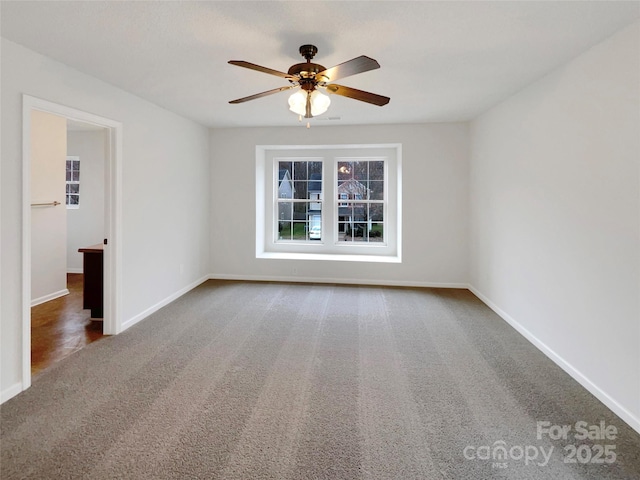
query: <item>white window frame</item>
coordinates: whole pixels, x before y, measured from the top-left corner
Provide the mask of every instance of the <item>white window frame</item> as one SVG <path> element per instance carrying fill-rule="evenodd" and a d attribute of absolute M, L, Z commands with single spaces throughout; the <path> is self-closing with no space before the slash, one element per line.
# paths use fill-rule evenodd
<path fill-rule="evenodd" d="M 402 144 L 359 144 L 355 145 L 260 145 L 256 147 L 256 257 L 271 259 L 300 259 L 400 263 L 402 259 Z M 337 164 L 342 161 L 377 160 L 385 159 L 384 242 L 338 242 L 338 210 L 340 202 L 337 193 Z M 276 224 L 277 212 L 278 161 L 308 160 L 322 161 L 323 202 L 322 215 L 322 240 L 278 241 Z"/>
<path fill-rule="evenodd" d="M 283 157 L 273 157 L 273 179 L 274 183 L 273 206 L 273 213 L 274 217 L 271 221 L 274 225 L 272 237 L 274 243 L 282 243 L 293 244 L 306 243 L 310 241 L 309 239 L 303 240 L 282 240 L 278 238 L 279 236 L 278 232 L 275 228 L 275 223 L 279 213 L 279 206 L 277 190 L 279 186 L 279 161 L 290 162 L 321 162 L 323 165 L 321 174 L 323 179 L 325 175 L 325 165 L 322 157 L 285 156 Z M 286 198 L 293 203 L 308 203 L 309 207 L 313 203 L 320 203 L 323 219 L 325 210 L 324 197 L 324 180 L 322 180 L 323 190 L 319 199 L 312 203 L 311 198 L 299 199 L 295 199 L 295 180 L 291 177 L 292 189 L 293 191 L 291 199 Z M 324 232 L 324 222 L 320 230 Z"/>
<path fill-rule="evenodd" d="M 387 246 L 389 242 L 389 236 L 393 236 L 393 231 L 388 233 L 386 228 L 389 200 L 389 187 L 388 187 L 390 172 L 390 162 L 388 157 L 360 156 L 336 157 L 334 160 L 333 170 L 335 175 L 333 179 L 333 183 L 334 187 L 333 196 L 336 199 L 334 205 L 334 217 L 333 221 L 335 229 L 333 233 L 334 237 L 334 241 L 349 248 L 353 248 L 357 246 L 365 246 L 380 247 Z M 360 161 L 381 161 L 385 162 L 383 182 L 384 181 L 383 201 L 367 199 L 363 199 L 361 194 L 355 193 L 353 199 L 344 199 L 338 192 L 338 180 L 337 175 L 339 163 L 350 163 Z M 367 204 L 365 205 L 378 204 L 383 204 L 383 235 L 382 242 L 360 242 L 360 241 L 344 243 L 339 241 L 339 228 L 338 224 L 339 218 L 339 208 L 342 206 L 347 206 L 354 203 Z"/>
<path fill-rule="evenodd" d="M 80 195 L 79 191 L 80 181 L 76 181 L 70 180 L 72 181 L 66 181 L 65 186 L 65 204 L 67 209 L 80 209 Z M 68 204 L 67 201 L 69 195 L 66 191 L 66 186 L 71 184 L 78 185 L 78 193 L 73 195 L 78 195 L 78 204 Z M 80 166 L 80 160 L 79 156 L 67 156 L 65 161 L 73 161 L 78 162 L 78 167 Z"/>

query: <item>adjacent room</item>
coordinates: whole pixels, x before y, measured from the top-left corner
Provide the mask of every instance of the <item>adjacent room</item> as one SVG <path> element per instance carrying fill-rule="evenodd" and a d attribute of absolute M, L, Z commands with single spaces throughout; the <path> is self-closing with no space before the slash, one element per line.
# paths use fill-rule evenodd
<path fill-rule="evenodd" d="M 633 1 L 531 2 L 279 1 L 131 2 L 130 1 L 0 1 L 1 66 L 0 446 L 2 478 L 437 479 L 640 479 L 640 3 Z"/>

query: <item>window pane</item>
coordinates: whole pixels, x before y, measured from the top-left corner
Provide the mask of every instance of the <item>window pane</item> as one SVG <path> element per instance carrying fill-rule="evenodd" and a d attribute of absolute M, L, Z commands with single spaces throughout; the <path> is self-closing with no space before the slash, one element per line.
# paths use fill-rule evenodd
<path fill-rule="evenodd" d="M 308 162 L 304 161 L 299 161 L 293 163 L 294 180 L 308 180 L 308 175 L 307 166 Z"/>
<path fill-rule="evenodd" d="M 370 228 L 369 235 L 369 241 L 372 242 L 382 242 L 383 240 L 383 223 L 372 223 L 371 230 Z"/>
<path fill-rule="evenodd" d="M 279 164 L 279 170 L 285 170 L 289 172 L 289 178 L 292 178 L 291 174 L 292 172 L 293 167 L 293 163 L 289 161 L 280 161 Z"/>
<path fill-rule="evenodd" d="M 339 221 L 343 221 L 347 222 L 352 220 L 354 215 L 353 208 L 353 204 L 351 203 L 347 203 L 343 202 L 343 206 L 340 206 L 338 209 L 339 217 Z M 344 217 L 345 218 L 340 218 L 340 217 Z"/>
<path fill-rule="evenodd" d="M 310 195 L 309 198 L 321 198 L 317 196 L 312 196 L 313 193 L 318 194 L 322 192 L 322 177 L 321 173 L 311 173 L 310 178 L 308 184 L 308 191 Z"/>
<path fill-rule="evenodd" d="M 278 202 L 278 222 L 290 222 L 293 218 L 293 204 L 290 202 Z"/>
<path fill-rule="evenodd" d="M 292 224 L 289 222 L 279 222 L 279 228 L 278 230 L 279 234 L 278 238 L 281 240 L 291 240 L 292 234 Z"/>
<path fill-rule="evenodd" d="M 315 174 L 320 175 L 316 178 L 321 178 L 322 170 L 322 162 L 316 161 L 311 161 L 313 162 L 308 162 L 308 164 L 309 178 L 310 178 Z"/>
<path fill-rule="evenodd" d="M 307 190 L 308 186 L 308 182 L 304 181 L 295 181 L 294 184 L 294 198 L 297 199 L 308 199 L 308 192 Z"/>
<path fill-rule="evenodd" d="M 298 221 L 305 220 L 307 217 L 307 211 L 308 203 L 306 202 L 297 202 L 293 204 L 293 219 Z"/>
<path fill-rule="evenodd" d="M 309 215 L 309 240 L 321 240 L 321 224 L 322 226 L 321 218 L 321 214 L 316 214 L 314 213 Z"/>
<path fill-rule="evenodd" d="M 68 181 L 72 180 L 72 172 L 67 169 L 66 174 L 66 181 Z"/>
<path fill-rule="evenodd" d="M 383 200 L 384 192 L 384 181 L 370 181 L 369 186 L 370 200 Z"/>
<path fill-rule="evenodd" d="M 368 181 L 368 166 L 369 162 L 364 161 L 362 162 L 353 162 L 354 169 L 353 174 L 353 178 L 360 181 Z"/>
<path fill-rule="evenodd" d="M 78 205 L 79 203 L 79 196 L 77 195 L 73 195 L 73 194 L 68 196 L 68 203 L 66 204 L 73 205 Z"/>
<path fill-rule="evenodd" d="M 369 180 L 384 180 L 384 161 L 369 161 Z"/>
<path fill-rule="evenodd" d="M 79 193 L 79 184 L 75 184 L 71 183 L 72 184 L 67 184 L 67 192 L 71 193 L 75 193 L 75 194 Z"/>
<path fill-rule="evenodd" d="M 306 240 L 307 238 L 307 222 L 294 222 L 293 225 L 293 230 L 292 239 L 295 240 Z"/>
<path fill-rule="evenodd" d="M 383 204 L 370 204 L 369 207 L 369 218 L 371 221 L 378 222 L 382 222 L 383 220 L 383 213 L 384 209 Z"/>
<path fill-rule="evenodd" d="M 75 170 L 72 173 L 72 180 L 75 181 L 79 181 L 80 179 L 80 172 Z"/>
<path fill-rule="evenodd" d="M 352 174 L 353 168 L 352 162 L 338 162 L 338 180 L 346 180 L 352 178 Z"/>

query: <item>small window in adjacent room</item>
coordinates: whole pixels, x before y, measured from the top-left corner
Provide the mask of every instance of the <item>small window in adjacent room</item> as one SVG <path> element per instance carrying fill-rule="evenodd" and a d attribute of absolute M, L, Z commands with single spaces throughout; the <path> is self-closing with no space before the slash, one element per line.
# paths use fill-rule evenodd
<path fill-rule="evenodd" d="M 80 161 L 78 156 L 68 156 L 66 162 L 66 205 L 68 209 L 75 209 L 79 208 L 80 202 Z"/>

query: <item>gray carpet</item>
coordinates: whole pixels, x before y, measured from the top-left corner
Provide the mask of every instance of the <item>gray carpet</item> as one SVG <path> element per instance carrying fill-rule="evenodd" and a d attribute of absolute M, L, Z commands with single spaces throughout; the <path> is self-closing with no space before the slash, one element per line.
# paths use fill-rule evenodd
<path fill-rule="evenodd" d="M 31 388 L 1 406 L 1 478 L 197 479 L 625 479 L 640 478 L 640 436 L 467 291 L 209 281 L 119 336 L 93 343 L 35 378 Z M 616 440 L 575 440 L 575 429 L 565 439 L 537 438 L 536 421 L 546 421 L 553 425 L 600 425 L 601 420 L 618 429 Z"/>

